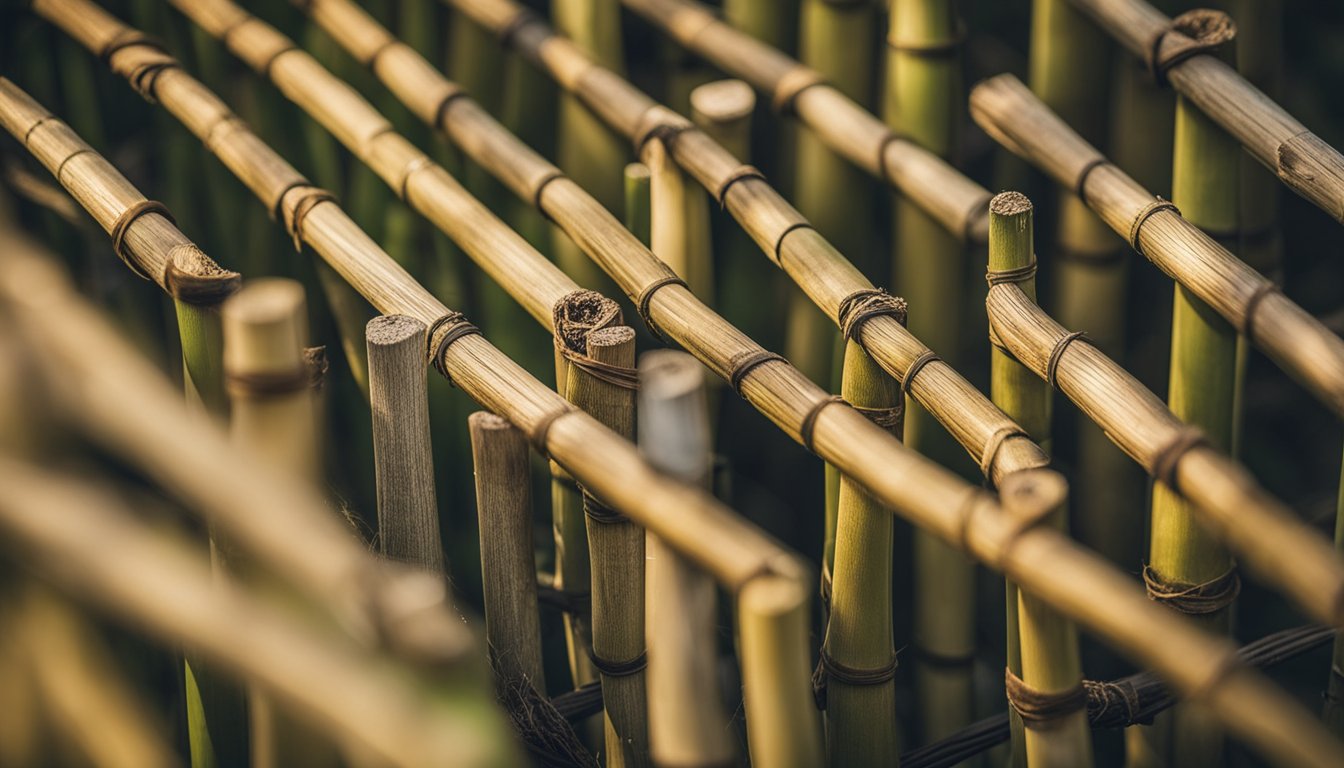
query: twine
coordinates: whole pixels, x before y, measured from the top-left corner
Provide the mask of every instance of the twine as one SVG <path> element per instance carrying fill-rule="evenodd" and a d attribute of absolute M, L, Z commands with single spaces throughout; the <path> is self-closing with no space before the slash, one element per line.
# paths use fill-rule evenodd
<path fill-rule="evenodd" d="M 762 349 L 757 349 L 735 355 L 729 362 L 730 370 L 728 380 L 731 387 L 738 395 L 742 397 L 742 384 L 746 376 L 754 369 L 766 363 L 773 362 L 788 362 L 781 355 Z"/>
<path fill-rule="evenodd" d="M 1053 388 L 1058 389 L 1057 377 L 1058 367 L 1062 359 L 1063 354 L 1072 343 L 1079 340 L 1091 344 L 1084 331 L 1075 331 L 1062 336 L 1055 344 L 1048 358 L 1045 373 L 1046 382 Z"/>
<path fill-rule="evenodd" d="M 765 182 L 766 178 L 762 172 L 753 166 L 744 164 L 737 167 L 718 187 L 715 193 L 715 197 L 722 209 L 726 208 L 727 193 L 732 186 L 738 182 L 748 179 L 754 179 Z"/>
<path fill-rule="evenodd" d="M 566 402 L 563 407 L 543 415 L 534 426 L 530 436 L 530 440 L 537 451 L 543 455 L 547 454 L 546 444 L 549 432 L 554 423 L 560 418 L 578 410 Z"/>
<path fill-rule="evenodd" d="M 837 321 L 845 340 L 857 340 L 863 324 L 871 318 L 884 315 L 893 317 L 902 325 L 906 325 L 907 307 L 905 300 L 887 293 L 885 289 L 863 289 L 850 293 L 841 300 L 837 314 Z"/>
<path fill-rule="evenodd" d="M 1151 472 L 1155 478 L 1176 492 L 1180 493 L 1177 475 L 1177 469 L 1180 462 L 1190 450 L 1202 446 L 1209 444 L 1202 431 L 1193 427 L 1183 427 L 1165 444 L 1155 452 L 1151 460 Z"/>
<path fill-rule="evenodd" d="M 623 677 L 636 674 L 644 670 L 647 666 L 647 652 L 641 652 L 634 658 L 624 661 L 612 661 L 601 657 L 594 651 L 589 650 L 589 657 L 594 667 L 605 677 Z"/>
<path fill-rule="evenodd" d="M 284 210 L 283 202 L 287 193 L 294 190 L 303 190 L 286 218 L 285 225 L 292 239 L 296 252 L 302 251 L 304 220 L 311 211 L 323 202 L 336 202 L 337 198 L 332 194 L 303 180 L 287 186 L 277 201 L 277 207 L 283 214 Z"/>
<path fill-rule="evenodd" d="M 1102 156 L 1098 156 L 1087 162 L 1078 175 L 1073 187 L 1073 191 L 1076 197 L 1086 202 L 1085 189 L 1086 182 L 1091 173 L 1101 167 L 1113 164 L 1109 160 Z"/>
<path fill-rule="evenodd" d="M 1145 565 L 1142 574 L 1149 599 L 1167 606 L 1185 615 L 1206 615 L 1218 613 L 1231 605 L 1239 595 L 1241 583 L 1235 564 L 1218 577 L 1199 584 L 1192 584 L 1164 580 L 1150 565 Z"/>
<path fill-rule="evenodd" d="M 1177 215 L 1181 215 L 1179 210 L 1174 204 L 1159 197 L 1144 207 L 1135 217 L 1128 234 L 1128 242 L 1133 249 L 1146 257 L 1140 245 L 1140 236 L 1142 228 L 1149 218 L 1160 211 L 1169 210 Z"/>
<path fill-rule="evenodd" d="M 1018 713 L 1026 727 L 1037 731 L 1054 729 L 1060 726 L 1068 715 L 1085 710 L 1088 704 L 1088 694 L 1082 682 L 1062 691 L 1048 692 L 1029 685 L 1009 669 L 1005 667 L 1005 687 L 1006 697 L 1011 708 Z"/>
<path fill-rule="evenodd" d="M 926 350 L 911 363 L 900 382 L 902 393 L 909 395 L 915 376 L 928 364 L 942 359 L 936 353 Z"/>
<path fill-rule="evenodd" d="M 898 662 L 897 654 L 893 652 L 889 662 L 881 667 L 868 669 L 851 667 L 835 660 L 829 653 L 824 643 L 819 653 L 818 662 L 812 677 L 813 693 L 817 709 L 824 711 L 827 707 L 827 699 L 828 687 L 831 680 L 850 686 L 872 686 L 883 685 L 894 680 Z"/>
<path fill-rule="evenodd" d="M 1022 266 L 1004 270 L 990 270 L 986 272 L 985 277 L 988 286 L 993 287 L 997 285 L 1026 282 L 1034 279 L 1038 270 L 1036 257 L 1033 255 L 1029 263 Z"/>
<path fill-rule="evenodd" d="M 813 440 L 816 422 L 821 412 L 827 407 L 834 404 L 846 402 L 843 397 L 836 395 L 831 395 L 819 401 L 812 406 L 802 420 L 799 431 L 800 439 L 804 447 L 810 452 L 814 452 Z"/>
<path fill-rule="evenodd" d="M 1168 85 L 1167 72 L 1173 67 L 1195 56 L 1212 52 L 1235 38 L 1236 28 L 1230 17 L 1221 12 L 1205 9 L 1197 9 L 1178 15 L 1154 36 L 1149 46 L 1146 59 L 1147 68 L 1159 86 Z M 1177 33 L 1172 45 L 1163 53 L 1164 44 L 1172 32 Z"/>
<path fill-rule="evenodd" d="M 431 363 L 450 384 L 456 387 L 448 371 L 444 357 L 452 344 L 467 336 L 480 335 L 480 330 L 474 325 L 466 320 L 462 312 L 451 311 L 435 320 L 430 326 L 426 337 L 430 352 Z M 446 330 L 436 344 L 433 337 L 440 329 Z"/>
<path fill-rule="evenodd" d="M 151 276 L 144 270 L 126 250 L 124 239 L 130 228 L 141 216 L 151 213 L 159 214 L 175 226 L 175 219 L 165 205 L 158 201 L 145 199 L 135 203 L 124 209 L 114 222 L 110 232 L 114 251 L 123 262 L 138 276 L 147 280 L 152 280 Z"/>
<path fill-rule="evenodd" d="M 687 283 L 679 277 L 673 274 L 658 279 L 650 283 L 643 288 L 636 299 L 636 305 L 637 311 L 647 329 L 660 341 L 667 341 L 650 315 L 650 304 L 654 294 L 659 290 L 669 285 L 678 285 L 689 290 Z"/>

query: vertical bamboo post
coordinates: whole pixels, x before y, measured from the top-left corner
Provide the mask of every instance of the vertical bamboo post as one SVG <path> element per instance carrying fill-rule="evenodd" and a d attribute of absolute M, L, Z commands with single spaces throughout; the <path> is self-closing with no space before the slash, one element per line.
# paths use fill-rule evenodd
<path fill-rule="evenodd" d="M 736 28 L 791 56 L 796 52 L 800 14 L 799 0 L 724 0 L 722 8 L 725 21 Z M 793 169 L 787 158 L 792 157 L 797 138 L 797 124 L 793 121 L 759 120 L 754 122 L 753 128 L 756 162 L 773 175 L 780 189 L 792 189 Z M 746 162 L 748 155 L 734 153 L 739 158 Z"/>
<path fill-rule="evenodd" d="M 316 481 L 321 465 L 317 436 L 317 414 L 313 404 L 310 373 L 303 354 L 308 334 L 304 290 L 298 282 L 282 278 L 261 278 L 248 283 L 224 304 L 222 313 L 225 341 L 223 365 L 232 405 L 231 429 L 234 441 L 261 460 L 295 475 Z M 334 766 L 337 756 L 332 745 L 276 707 L 269 697 L 253 688 L 247 696 L 253 766 Z M 236 564 L 246 576 L 246 563 Z"/>
<path fill-rule="evenodd" d="M 655 766 L 726 765 L 734 763 L 734 745 L 730 735 L 728 715 L 718 697 L 717 594 L 715 582 L 651 534 L 646 535 L 646 632 L 649 664 L 647 675 L 650 750 Z M 638 416 L 640 449 L 655 468 L 686 482 L 708 488 L 712 465 L 712 442 L 703 365 L 685 353 L 665 350 L 646 353 L 639 361 L 640 386 Z"/>
<path fill-rule="evenodd" d="M 1175 490 L 1159 483 L 1153 486 L 1150 561 L 1145 573 L 1150 595 L 1185 613 L 1208 629 L 1222 634 L 1230 631 L 1230 605 L 1235 593 L 1235 573 L 1229 552 L 1194 520 L 1190 506 Z M 1168 404 L 1176 418 L 1202 431 L 1212 445 L 1225 451 L 1230 447 L 1234 420 L 1237 332 L 1215 311 L 1180 284 L 1175 285 L 1174 296 Z M 1177 98 L 1172 182 L 1173 200 L 1190 223 L 1214 232 L 1235 232 L 1238 224 L 1241 145 L 1188 100 Z M 1197 764 L 1221 759 L 1223 732 L 1204 711 L 1194 707 L 1178 707 L 1160 717 L 1148 735 L 1153 750 L 1173 764 Z M 1203 606 L 1192 606 L 1184 599 L 1163 598 L 1163 594 L 1202 586 L 1201 591 L 1215 592 L 1225 599 Z"/>
<path fill-rule="evenodd" d="M 819 671 L 825 681 L 824 702 L 828 764 L 835 766 L 888 766 L 898 764 L 899 747 L 896 706 L 892 592 L 894 520 L 889 512 L 848 476 L 839 475 L 829 611 Z M 877 365 L 855 340 L 846 340 L 842 378 L 842 396 L 873 421 L 899 437 L 903 427 L 903 395 L 898 383 Z M 904 320 L 903 301 L 898 305 Z"/>
<path fill-rule="evenodd" d="M 692 292 L 705 304 L 714 305 L 714 264 L 710 234 L 708 198 L 702 187 L 673 160 L 662 141 L 655 138 L 645 144 L 641 160 L 650 171 L 651 227 L 651 250 L 679 276 L 685 281 Z"/>
<path fill-rule="evenodd" d="M 374 317 L 366 327 L 379 538 L 382 554 L 394 560 L 405 562 L 437 574 L 445 573 L 432 456 L 425 362 L 426 326 L 417 319 L 402 315 Z"/>
<path fill-rule="evenodd" d="M 810 130 L 799 131 L 794 163 L 795 177 L 793 200 L 799 209 L 842 253 L 857 254 L 869 251 L 872 217 L 866 215 L 871 184 L 862 171 L 831 150 Z M 801 0 L 800 59 L 826 77 L 830 83 L 861 103 L 870 102 L 873 84 L 875 4 L 869 0 L 842 3 L 834 0 Z M 802 289 L 790 288 L 785 356 L 812 381 L 825 384 L 832 381 L 835 332 L 829 319 L 813 305 Z M 857 263 L 862 271 L 872 267 L 872 263 Z"/>
<path fill-rule="evenodd" d="M 480 410 L 469 417 L 481 551 L 486 643 L 496 673 L 504 684 L 521 679 L 544 695 L 546 690 L 542 660 L 532 528 L 532 505 L 527 442 L 523 433 L 503 418 Z"/>
<path fill-rule="evenodd" d="M 1344 737 L 1344 636 L 1337 635 L 1333 645 L 1330 668 L 1326 687 L 1324 693 L 1323 719 L 1327 727 L 1338 736 Z M 1334 540 L 1337 551 L 1344 553 L 1344 468 L 1342 469 L 1336 508 L 1336 516 Z"/>
<path fill-rule="evenodd" d="M 969 723 L 973 716 L 972 663 L 974 652 L 975 596 L 973 563 L 934 537 L 916 530 L 914 544 L 916 644 L 920 660 L 916 675 L 923 741 L 934 740 Z M 887 52 L 887 81 L 883 107 L 887 125 L 946 159 L 954 159 L 964 112 L 964 92 L 959 51 L 963 31 L 951 0 L 894 0 L 891 7 Z M 961 367 L 964 327 L 972 302 L 966 302 L 966 253 L 956 238 L 911 202 L 899 196 L 895 202 L 893 282 L 913 307 L 909 320 L 910 331 L 955 367 Z M 925 409 L 909 398 L 905 438 L 911 448 L 969 475 L 973 472 L 963 452 Z"/>
<path fill-rule="evenodd" d="M 755 93 L 745 81 L 735 79 L 717 80 L 692 89 L 690 96 L 692 121 L 735 157 L 742 159 L 750 157 L 752 118 L 756 103 Z"/>
<path fill-rule="evenodd" d="M 624 171 L 624 225 L 639 241 L 647 246 L 651 241 L 651 171 L 643 162 L 633 162 L 626 165 Z"/>

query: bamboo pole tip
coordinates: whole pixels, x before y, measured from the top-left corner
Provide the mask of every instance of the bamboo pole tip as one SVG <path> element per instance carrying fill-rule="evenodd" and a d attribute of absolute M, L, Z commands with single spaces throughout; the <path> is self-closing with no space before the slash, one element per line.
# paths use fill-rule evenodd
<path fill-rule="evenodd" d="M 647 182 L 651 177 L 651 171 L 647 165 L 641 162 L 631 162 L 626 165 L 624 169 L 624 177 L 627 179 Z"/>
<path fill-rule="evenodd" d="M 705 385 L 704 367 L 692 356 L 676 350 L 654 350 L 646 353 L 640 357 L 638 365 L 642 400 L 647 403 L 677 400 L 697 392 Z"/>
<path fill-rule="evenodd" d="M 802 609 L 810 598 L 810 593 L 799 581 L 775 575 L 769 575 L 752 579 L 743 585 L 739 593 L 739 606 L 749 615 L 764 618 L 778 618 Z"/>
<path fill-rule="evenodd" d="M 511 422 L 504 418 L 491 412 L 481 410 L 468 415 L 468 422 L 469 430 L 473 433 L 490 433 L 510 430 L 514 428 Z"/>
<path fill-rule="evenodd" d="M 708 83 L 694 88 L 690 95 L 690 103 L 694 113 L 714 123 L 728 123 L 747 118 L 755 110 L 756 98 L 754 90 L 744 81 L 737 79 L 726 79 Z"/>
<path fill-rule="evenodd" d="M 599 329 L 589 333 L 586 340 L 590 352 L 595 348 L 613 348 L 635 343 L 636 334 L 630 326 L 614 326 Z"/>
<path fill-rule="evenodd" d="M 579 290 L 568 294 L 558 301 L 553 309 L 553 327 L 557 340 L 572 352 L 585 353 L 589 336 L 592 331 L 621 323 L 622 318 L 620 307 L 616 302 L 595 291 Z"/>
<path fill-rule="evenodd" d="M 307 329 L 305 297 L 302 284 L 286 278 L 261 278 L 248 282 L 222 305 L 221 316 L 225 339 L 223 359 L 226 368 L 244 368 L 255 371 L 291 371 L 303 366 L 302 351 L 306 345 Z"/>
<path fill-rule="evenodd" d="M 1043 468 L 1026 470 L 1010 473 L 999 482 L 1000 503 L 1006 512 L 1015 517 L 1033 520 L 1039 519 L 1063 506 L 1068 494 L 1068 483 L 1058 471 Z"/>
<path fill-rule="evenodd" d="M 989 206 L 990 214 L 995 216 L 1010 217 L 1019 216 L 1033 211 L 1033 203 L 1026 195 L 1016 191 L 1005 191 L 994 196 L 991 200 Z"/>
<path fill-rule="evenodd" d="M 371 319 L 366 326 L 366 341 L 372 347 L 395 347 L 413 340 L 420 342 L 426 333 L 427 327 L 421 320 L 405 315 L 383 315 Z"/>

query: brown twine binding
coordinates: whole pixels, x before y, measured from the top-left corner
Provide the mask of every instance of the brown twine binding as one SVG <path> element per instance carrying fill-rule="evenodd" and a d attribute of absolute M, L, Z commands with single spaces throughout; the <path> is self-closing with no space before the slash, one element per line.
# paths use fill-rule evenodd
<path fill-rule="evenodd" d="M 65 157 L 57 167 L 56 171 L 53 175 L 56 180 L 64 185 L 61 177 L 65 167 L 70 162 L 75 158 L 87 154 L 93 154 L 97 155 L 96 151 L 89 147 L 84 148 L 76 151 Z"/>
<path fill-rule="evenodd" d="M 1076 197 L 1087 203 L 1085 192 L 1086 183 L 1091 173 L 1101 167 L 1113 164 L 1108 159 L 1102 156 L 1098 156 L 1087 162 L 1079 173 L 1073 186 L 1073 192 Z"/>
<path fill-rule="evenodd" d="M 620 388 L 634 391 L 639 389 L 637 369 L 607 363 L 593 358 L 585 354 L 574 351 L 557 338 L 555 344 L 555 348 L 563 358 L 593 377 L 604 382 Z"/>
<path fill-rule="evenodd" d="M 1034 254 L 1030 262 L 1022 266 L 1004 270 L 990 270 L 986 272 L 985 277 L 988 286 L 992 288 L 997 285 L 1015 283 L 1023 283 L 1034 279 L 1038 270 L 1037 261 Z"/>
<path fill-rule="evenodd" d="M 591 592 L 587 590 L 569 590 L 555 587 L 549 581 L 537 585 L 537 596 L 539 605 L 552 608 L 558 611 L 582 617 L 591 615 Z"/>
<path fill-rule="evenodd" d="M 853 408 L 877 426 L 899 437 L 904 415 L 904 407 L 903 403 L 895 406 L 874 408 L 850 404 Z"/>
<path fill-rule="evenodd" d="M 1247 300 L 1244 306 L 1241 327 L 1241 334 L 1249 340 L 1254 340 L 1254 328 L 1256 313 L 1262 301 L 1272 294 L 1281 292 L 1280 288 L 1272 282 L 1266 282 L 1258 287 Z"/>
<path fill-rule="evenodd" d="M 904 376 L 900 382 L 902 393 L 909 395 L 915 376 L 928 364 L 935 361 L 941 360 L 941 357 L 931 351 L 926 351 L 915 359 L 907 369 Z"/>
<path fill-rule="evenodd" d="M 226 388 L 231 397 L 238 399 L 261 400 L 288 396 L 312 388 L 312 377 L 308 366 L 302 364 L 292 371 L 274 372 L 246 372 L 226 371 L 224 376 Z"/>
<path fill-rule="evenodd" d="M 286 228 L 292 239 L 296 252 L 302 251 L 303 235 L 303 223 L 309 213 L 320 204 L 326 202 L 336 202 L 337 198 L 331 193 L 304 181 L 290 184 L 277 202 L 277 206 L 284 216 Z M 295 190 L 301 190 L 299 198 L 294 204 L 286 216 L 285 211 L 283 204 L 285 194 Z"/>
<path fill-rule="evenodd" d="M 501 46 L 507 49 L 512 48 L 515 44 L 517 35 L 523 27 L 535 21 L 539 18 L 534 12 L 525 7 L 520 7 L 504 26 L 499 31 L 498 38 Z"/>
<path fill-rule="evenodd" d="M 657 291 L 669 285 L 679 285 L 684 288 L 689 288 L 686 282 L 676 275 L 669 275 L 651 282 L 643 288 L 636 299 L 636 305 L 637 311 L 647 329 L 660 341 L 668 342 L 650 315 L 650 306 L 652 298 Z"/>
<path fill-rule="evenodd" d="M 816 423 L 821 412 L 830 405 L 846 402 L 843 397 L 836 395 L 831 395 L 819 401 L 812 406 L 802 420 L 799 431 L 800 439 L 804 447 L 810 452 L 814 452 L 813 440 Z"/>
<path fill-rule="evenodd" d="M 823 643 L 819 655 L 817 665 L 813 673 L 812 680 L 814 699 L 818 710 L 824 711 L 827 707 L 827 695 L 829 684 L 832 680 L 846 685 L 867 687 L 887 684 L 894 680 L 898 662 L 897 654 L 893 651 L 890 661 L 880 668 L 865 669 L 848 666 L 837 661 L 830 655 Z"/>
<path fill-rule="evenodd" d="M 1091 344 L 1084 331 L 1075 331 L 1062 336 L 1055 344 L 1047 361 L 1045 376 L 1047 382 L 1053 389 L 1058 389 L 1057 377 L 1058 367 L 1062 359 L 1063 354 L 1072 343 L 1079 340 Z"/>
<path fill-rule="evenodd" d="M 630 522 L 629 518 L 599 499 L 581 486 L 583 510 L 586 517 L 593 522 L 606 525 Z"/>
<path fill-rule="evenodd" d="M 530 441 L 539 454 L 548 455 L 546 446 L 549 432 L 555 422 L 562 417 L 579 410 L 567 404 L 565 406 L 542 416 L 534 426 L 530 435 Z M 578 487 L 576 482 L 574 487 Z"/>
<path fill-rule="evenodd" d="M 1167 72 L 1173 67 L 1195 56 L 1212 52 L 1236 37 L 1236 26 L 1227 14 L 1209 9 L 1195 9 L 1177 16 L 1154 36 L 1149 46 L 1145 63 L 1156 84 L 1160 86 L 1167 86 Z M 1175 42 L 1164 55 L 1163 49 L 1169 35 L 1174 32 L 1178 34 L 1171 39 Z"/>
<path fill-rule="evenodd" d="M 786 237 L 794 231 L 806 229 L 816 229 L 808 221 L 793 222 L 781 232 L 776 241 L 773 250 L 773 258 L 777 266 L 782 266 L 782 250 Z"/>
<path fill-rule="evenodd" d="M 544 175 L 535 187 L 531 195 L 533 207 L 545 218 L 554 224 L 554 220 L 546 210 L 542 204 L 542 196 L 544 191 L 549 184 L 555 181 L 566 178 L 565 174 L 557 170 L 551 170 Z"/>
<path fill-rule="evenodd" d="M 1049 692 L 1031 686 L 1005 667 L 1005 689 L 1008 702 L 1011 708 L 1018 713 L 1027 728 L 1038 731 L 1054 729 L 1062 725 L 1068 716 L 1086 710 L 1088 703 L 1087 691 L 1081 682 L 1063 691 Z"/>
<path fill-rule="evenodd" d="M 1145 565 L 1142 574 L 1149 599 L 1167 606 L 1185 615 L 1206 615 L 1218 613 L 1231 605 L 1239 595 L 1241 584 L 1237 567 L 1234 565 L 1221 575 L 1211 580 L 1198 584 L 1165 581 L 1150 565 Z"/>
<path fill-rule="evenodd" d="M 990 477 L 997 455 L 1005 442 L 1011 438 L 1018 437 L 1029 438 L 1028 434 L 1016 424 L 1009 424 L 996 429 L 987 440 L 983 449 L 980 462 L 980 471 L 986 478 Z"/>
<path fill-rule="evenodd" d="M 1096 727 L 1125 727 L 1136 724 L 1151 724 L 1151 717 L 1144 717 L 1142 703 L 1139 692 L 1133 683 L 1124 679 L 1113 681 L 1094 681 L 1084 679 L 1082 684 L 1087 696 L 1088 720 Z"/>
<path fill-rule="evenodd" d="M 130 228 L 141 216 L 151 213 L 159 214 L 175 226 L 175 219 L 165 205 L 158 201 L 145 199 L 133 204 L 122 211 L 113 224 L 110 232 L 114 251 L 123 262 L 137 275 L 146 280 L 152 280 L 151 276 L 146 272 L 126 250 L 124 239 Z"/>
<path fill-rule="evenodd" d="M 1161 211 L 1168 210 L 1180 216 L 1180 211 L 1174 204 L 1159 197 L 1147 205 L 1136 215 L 1132 224 L 1127 238 L 1131 248 L 1147 258 L 1140 245 L 1140 235 L 1143 226 L 1151 216 Z"/>
<path fill-rule="evenodd" d="M 837 322 L 846 340 L 856 340 L 864 323 L 874 317 L 886 315 L 894 317 L 902 326 L 906 323 L 907 305 L 904 299 L 887 293 L 885 289 L 877 289 L 863 289 L 850 293 L 841 300 L 837 313 Z"/>
<path fill-rule="evenodd" d="M 728 380 L 731 387 L 738 395 L 742 396 L 742 384 L 746 376 L 753 370 L 763 364 L 776 361 L 787 362 L 781 355 L 760 348 L 735 355 L 729 362 L 729 375 Z"/>
<path fill-rule="evenodd" d="M 1180 493 L 1177 475 L 1177 469 L 1181 460 L 1194 448 L 1208 445 L 1207 439 L 1202 431 L 1193 427 L 1183 427 L 1164 445 L 1156 451 L 1151 460 L 1151 472 L 1154 478 L 1161 482 L 1175 492 Z"/>
<path fill-rule="evenodd" d="M 613 661 L 605 659 L 590 650 L 589 657 L 594 667 L 605 677 L 623 677 L 633 675 L 643 671 L 647 665 L 647 652 L 642 652 L 632 659 L 624 661 Z"/>
<path fill-rule="evenodd" d="M 437 319 L 430 325 L 426 337 L 432 365 L 451 385 L 455 386 L 445 361 L 445 355 L 452 344 L 467 336 L 480 335 L 480 330 L 474 325 L 466 320 L 464 313 L 451 311 Z M 444 335 L 436 343 L 434 339 L 437 332 L 442 329 L 446 329 Z"/>
<path fill-rule="evenodd" d="M 634 144 L 636 155 L 642 157 L 644 149 L 649 142 L 656 139 L 662 143 L 670 153 L 677 139 L 682 133 L 699 130 L 692 124 L 686 123 L 670 123 L 660 122 L 636 134 Z M 654 107 L 645 113 L 646 117 L 659 108 Z"/>
<path fill-rule="evenodd" d="M 721 209 L 726 209 L 727 192 L 735 184 L 746 179 L 753 179 L 765 182 L 767 178 L 761 171 L 753 166 L 744 164 L 737 167 L 718 187 L 715 193 L 715 197 Z"/>

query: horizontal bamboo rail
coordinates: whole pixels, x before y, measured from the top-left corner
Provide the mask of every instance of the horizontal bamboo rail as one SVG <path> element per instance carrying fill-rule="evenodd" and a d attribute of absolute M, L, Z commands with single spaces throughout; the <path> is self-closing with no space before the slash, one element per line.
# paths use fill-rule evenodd
<path fill-rule="evenodd" d="M 516 42 L 530 41 L 524 53 L 582 96 L 612 126 L 633 137 L 660 131 L 676 133 L 676 140 L 665 141 L 677 161 L 720 199 L 776 264 L 782 267 L 839 326 L 849 329 L 884 370 L 907 384 L 906 391 L 929 410 L 969 452 L 993 482 L 1009 472 L 1046 466 L 1045 454 L 985 397 L 888 314 L 863 315 L 879 305 L 874 287 L 750 167 L 741 165 L 708 136 L 611 73 L 591 63 L 578 49 L 509 1 L 460 3 L 460 9 L 499 32 L 516 13 L 527 33 L 513 36 Z M 594 199 L 492 119 L 454 85 L 346 1 L 318 0 L 310 5 L 314 18 L 364 62 L 381 49 L 372 69 L 422 119 L 445 130 L 450 137 L 517 194 L 533 201 L 587 251 L 639 303 L 656 281 L 668 275 L 667 269 Z M 739 364 L 764 352 L 735 330 L 731 340 L 699 323 L 724 322 L 673 283 L 657 289 L 646 304 L 652 319 L 719 375 L 731 379 L 734 366 L 711 362 L 714 354 Z M 802 419 L 782 420 L 767 410 L 766 414 L 799 440 Z M 742 395 L 754 403 L 767 394 L 743 376 Z M 831 441 L 816 439 L 814 450 L 846 472 L 851 469 L 828 456 Z M 761 365 L 762 377 L 787 370 L 781 365 Z M 799 415 L 818 403 L 809 393 Z M 826 418 L 820 418 L 816 429 L 829 431 Z M 689 334 L 676 335 L 680 324 Z"/>
<path fill-rule="evenodd" d="M 708 7 L 690 0 L 621 0 L 624 5 L 658 26 L 680 44 L 733 76 L 741 78 L 769 96 L 775 111 L 796 116 L 826 145 L 883 182 L 893 186 L 958 238 L 978 245 L 988 242 L 987 206 L 991 193 L 934 153 L 892 130 L 882 120 L 826 82 L 822 75 L 776 49 L 719 19 Z"/>
<path fill-rule="evenodd" d="M 333 201 L 316 198 L 317 189 L 265 144 L 207 88 L 181 70 L 175 61 L 152 43 L 125 44 L 129 39 L 143 40 L 138 33 L 84 0 L 37 0 L 33 8 L 95 53 L 117 46 L 109 58 L 111 69 L 139 84 L 195 134 L 269 209 L 278 210 L 292 235 L 306 243 L 384 314 L 406 314 L 434 328 L 428 356 L 442 373 L 484 407 L 509 419 L 596 495 L 658 535 L 732 591 L 765 572 L 797 579 L 803 576 L 799 559 L 701 490 L 678 484 L 653 470 L 630 445 L 569 404 L 475 333 L 452 339 L 465 322 L 439 302 L 360 230 Z M 675 520 L 661 513 L 668 509 L 680 510 Z"/>
<path fill-rule="evenodd" d="M 1052 383 L 1102 428 L 1111 439 L 1150 474 L 1193 502 L 1203 524 L 1237 553 L 1240 562 L 1296 600 L 1315 619 L 1331 626 L 1344 625 L 1344 562 L 1327 540 L 1261 487 L 1243 466 L 1211 445 L 1190 442 L 1190 428 L 1175 417 L 1162 401 L 1098 348 L 1063 328 L 1013 283 L 1001 283 L 990 288 L 987 305 L 993 339 L 1036 375 Z"/>
<path fill-rule="evenodd" d="M 1150 65 L 1159 81 L 1168 83 L 1238 140 L 1255 159 L 1277 175 L 1284 184 L 1338 221 L 1344 222 L 1344 155 L 1313 133 L 1266 94 L 1237 73 L 1236 69 L 1216 56 L 1202 54 L 1199 45 L 1204 42 L 1187 14 L 1173 20 L 1143 0 L 1069 0 L 1132 54 Z"/>
<path fill-rule="evenodd" d="M 1279 291 L 1273 282 L 1256 272 L 1179 214 L 1172 204 L 1155 198 L 1079 136 L 1012 75 L 1000 75 L 980 83 L 971 94 L 971 114 L 983 129 L 1008 149 L 1039 167 L 1057 182 L 1073 190 L 1117 233 L 1127 238 L 1131 246 L 1209 306 L 1338 414 L 1344 414 L 1344 341 Z"/>

